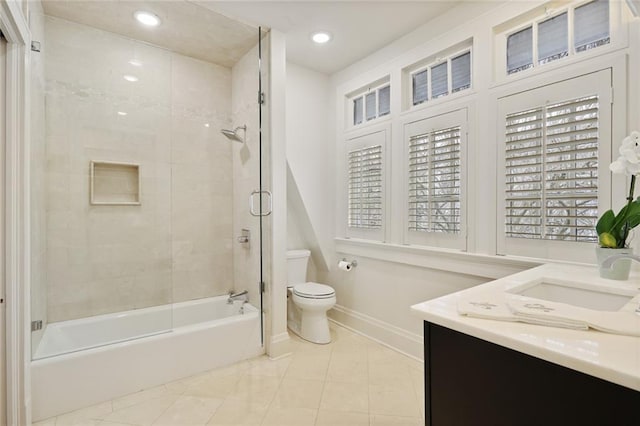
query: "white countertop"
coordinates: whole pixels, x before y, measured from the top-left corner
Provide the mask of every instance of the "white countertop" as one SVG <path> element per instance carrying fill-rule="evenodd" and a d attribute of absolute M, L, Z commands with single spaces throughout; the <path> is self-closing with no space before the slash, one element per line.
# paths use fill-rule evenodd
<path fill-rule="evenodd" d="M 620 288 L 640 290 L 640 274 L 634 271 L 628 281 L 613 281 L 599 278 L 597 267 L 552 264 L 547 264 L 459 292 L 414 305 L 411 310 L 423 320 L 472 336 L 606 380 L 635 390 L 640 391 L 640 337 L 633 337 L 609 334 L 592 330 L 584 331 L 512 322 L 473 318 L 459 315 L 457 309 L 458 302 L 471 296 L 491 292 L 502 292 L 536 279 L 545 278 L 554 278 Z"/>

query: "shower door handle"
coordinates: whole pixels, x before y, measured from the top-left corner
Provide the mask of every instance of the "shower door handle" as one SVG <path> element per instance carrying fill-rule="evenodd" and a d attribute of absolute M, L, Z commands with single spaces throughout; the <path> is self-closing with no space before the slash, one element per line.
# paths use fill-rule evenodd
<path fill-rule="evenodd" d="M 250 214 L 257 217 L 264 216 L 269 216 L 272 212 L 272 193 L 267 190 L 261 190 L 257 189 L 252 192 L 250 196 Z M 255 196 L 260 194 L 264 194 L 267 195 L 268 204 L 266 212 L 260 210 L 256 211 L 254 202 Z"/>

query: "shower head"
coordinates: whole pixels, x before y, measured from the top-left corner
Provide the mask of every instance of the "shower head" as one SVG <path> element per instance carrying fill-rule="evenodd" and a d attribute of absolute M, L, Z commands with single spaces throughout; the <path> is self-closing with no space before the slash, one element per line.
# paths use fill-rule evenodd
<path fill-rule="evenodd" d="M 224 135 L 230 140 L 239 142 L 243 143 L 244 142 L 244 138 L 238 135 L 238 131 L 243 130 L 246 134 L 247 126 L 245 125 L 241 126 L 239 126 L 232 130 L 226 129 L 222 129 L 221 132 Z"/>

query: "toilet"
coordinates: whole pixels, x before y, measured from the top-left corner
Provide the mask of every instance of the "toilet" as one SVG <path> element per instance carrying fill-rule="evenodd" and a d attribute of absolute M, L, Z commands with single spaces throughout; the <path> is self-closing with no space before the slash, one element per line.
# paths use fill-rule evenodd
<path fill-rule="evenodd" d="M 305 340 L 319 344 L 328 344 L 331 340 L 327 316 L 327 311 L 337 303 L 334 289 L 327 285 L 306 281 L 307 266 L 310 255 L 310 250 L 292 250 L 287 252 L 287 264 L 288 276 L 287 287 L 288 291 L 287 316 L 287 325 L 290 330 Z"/>

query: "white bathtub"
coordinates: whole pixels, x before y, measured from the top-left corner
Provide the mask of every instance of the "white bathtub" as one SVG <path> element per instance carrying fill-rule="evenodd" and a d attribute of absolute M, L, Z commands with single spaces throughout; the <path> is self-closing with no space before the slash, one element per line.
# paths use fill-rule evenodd
<path fill-rule="evenodd" d="M 101 402 L 256 356 L 264 352 L 260 340 L 260 319 L 258 309 L 246 303 L 240 312 L 242 304 L 238 302 L 228 306 L 226 295 L 192 301 L 49 324 L 31 364 L 32 388 L 32 418 L 36 421 Z"/>

